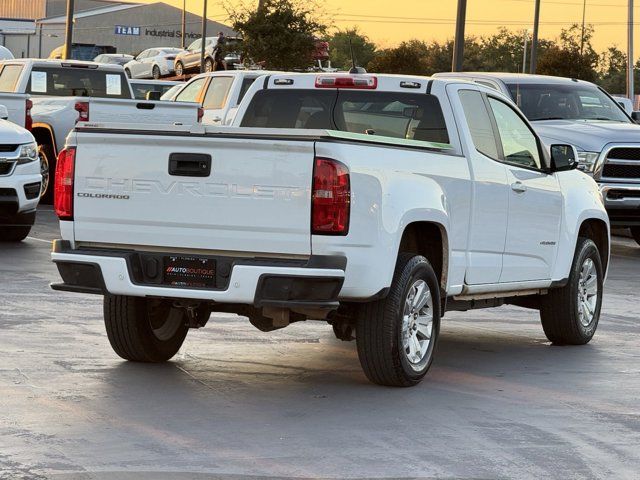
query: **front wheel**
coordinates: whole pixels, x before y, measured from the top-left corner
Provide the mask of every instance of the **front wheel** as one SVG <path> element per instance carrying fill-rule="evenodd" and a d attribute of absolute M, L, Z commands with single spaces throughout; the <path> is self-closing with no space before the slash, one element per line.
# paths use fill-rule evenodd
<path fill-rule="evenodd" d="M 571 270 L 567 284 L 563 287 L 550 290 L 548 294 L 541 297 L 541 304 L 540 313 L 543 329 L 548 340 L 555 344 L 562 345 L 582 345 L 588 343 L 594 335 L 598 325 L 602 301 L 604 272 L 598 248 L 591 239 L 579 237 Z"/>
<path fill-rule="evenodd" d="M 159 67 L 156 65 L 154 65 L 152 69 L 152 75 L 153 79 L 157 79 L 156 80 L 161 78 L 161 73 Z"/>
<path fill-rule="evenodd" d="M 9 227 L 5 226 L 0 226 L 0 241 L 5 242 L 19 242 L 25 239 L 29 234 L 32 226 L 13 226 Z"/>
<path fill-rule="evenodd" d="M 401 253 L 398 258 L 392 284 L 386 298 L 363 305 L 357 313 L 356 335 L 357 349 L 361 365 L 367 378 L 375 384 L 406 387 L 418 384 L 426 374 L 432 363 L 439 333 L 440 321 L 440 294 L 438 280 L 429 262 L 422 256 L 405 253 Z"/>
<path fill-rule="evenodd" d="M 42 182 L 40 196 L 42 203 L 49 204 L 53 203 L 54 189 L 54 183 L 56 160 L 53 146 L 49 144 L 39 145 L 39 154 L 41 165 Z"/>
<path fill-rule="evenodd" d="M 632 236 L 636 242 L 640 245 L 640 226 L 636 226 L 630 228 Z"/>
<path fill-rule="evenodd" d="M 175 67 L 175 75 L 179 77 L 184 75 L 184 67 L 182 63 L 183 62 L 176 62 Z"/>
<path fill-rule="evenodd" d="M 127 360 L 139 362 L 164 362 L 173 357 L 179 350 L 186 336 L 188 329 L 185 314 L 181 309 L 175 308 L 170 300 L 152 299 L 137 297 L 106 295 L 104 299 L 104 320 L 109 341 L 114 351 L 121 357 Z"/>

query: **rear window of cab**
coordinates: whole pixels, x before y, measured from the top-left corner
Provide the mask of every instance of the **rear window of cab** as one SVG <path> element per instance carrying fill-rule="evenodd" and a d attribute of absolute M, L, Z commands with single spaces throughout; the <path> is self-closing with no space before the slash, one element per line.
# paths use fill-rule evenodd
<path fill-rule="evenodd" d="M 65 67 L 36 67 L 32 69 L 28 82 L 27 93 L 36 95 L 110 98 L 131 99 L 131 91 L 127 80 L 123 72 L 93 69 Z"/>
<path fill-rule="evenodd" d="M 338 89 L 311 90 L 307 89 L 267 89 L 256 92 L 249 105 L 241 123 L 242 127 L 305 129 L 321 129 L 439 143 L 450 143 L 442 109 L 436 96 L 425 94 Z"/>

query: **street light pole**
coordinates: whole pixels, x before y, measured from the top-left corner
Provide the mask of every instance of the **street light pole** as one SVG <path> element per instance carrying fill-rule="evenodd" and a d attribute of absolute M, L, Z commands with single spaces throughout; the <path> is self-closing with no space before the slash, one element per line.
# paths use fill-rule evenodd
<path fill-rule="evenodd" d="M 203 14 L 202 19 L 202 37 L 200 59 L 200 71 L 201 73 L 205 71 L 205 53 L 206 41 L 207 19 L 207 0 L 204 0 Z"/>
<path fill-rule="evenodd" d="M 582 24 L 581 37 L 580 55 L 582 58 L 583 54 L 585 35 L 585 27 L 586 7 L 586 0 L 583 0 Z"/>
<path fill-rule="evenodd" d="M 530 63 L 530 74 L 536 74 L 537 60 L 538 34 L 539 30 L 540 6 L 540 0 L 535 0 L 535 8 L 534 21 L 532 43 L 532 47 Z"/>
<path fill-rule="evenodd" d="M 628 0 L 628 34 L 627 67 L 627 96 L 635 105 L 634 98 L 634 66 L 633 43 L 633 9 L 634 7 L 633 0 Z"/>
<path fill-rule="evenodd" d="M 526 73 L 527 50 L 528 40 L 528 32 L 525 28 L 524 33 L 524 37 L 523 54 L 522 73 Z"/>
<path fill-rule="evenodd" d="M 65 38 L 64 59 L 68 59 L 71 57 L 72 49 L 73 27 L 74 1 L 75 0 L 67 0 L 67 8 L 66 25 Z"/>
<path fill-rule="evenodd" d="M 186 31 L 185 33 L 186 27 L 186 0 L 183 0 L 182 19 L 181 18 L 182 37 L 181 41 L 182 49 L 185 49 L 185 45 L 186 45 L 185 41 L 185 37 Z"/>
<path fill-rule="evenodd" d="M 464 48 L 464 34 L 466 18 L 466 14 L 467 0 L 458 0 L 458 4 L 456 24 L 456 28 L 454 44 L 452 64 L 452 72 L 459 72 L 463 70 Z"/>

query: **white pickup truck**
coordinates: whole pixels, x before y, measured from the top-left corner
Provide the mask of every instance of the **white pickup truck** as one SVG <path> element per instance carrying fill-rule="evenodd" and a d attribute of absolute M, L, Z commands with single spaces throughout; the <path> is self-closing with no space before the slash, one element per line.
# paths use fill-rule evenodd
<path fill-rule="evenodd" d="M 53 195 L 50 179 L 54 172 L 57 154 L 64 144 L 65 138 L 78 121 L 117 121 L 121 123 L 152 124 L 197 123 L 202 112 L 196 104 L 172 104 L 165 102 L 135 100 L 122 66 L 89 62 L 54 60 L 19 59 L 0 62 L 0 102 L 14 100 L 10 105 L 31 107 L 29 114 L 17 108 L 12 112 L 9 106 L 11 120 L 31 130 L 39 146 L 42 163 L 43 187 L 42 192 L 45 200 L 51 200 Z"/>
<path fill-rule="evenodd" d="M 239 106 L 248 90 L 256 79 L 272 73 L 267 71 L 259 70 L 236 70 L 232 71 L 220 71 L 200 74 L 191 79 L 172 100 L 178 102 L 199 102 L 204 110 L 203 114 L 202 123 L 208 125 L 228 125 L 232 124 Z"/>
<path fill-rule="evenodd" d="M 40 197 L 41 179 L 37 145 L 32 134 L 25 129 L 7 120 L 10 116 L 7 107 L 0 104 L 0 241 L 7 242 L 15 242 L 20 241 L 27 237 L 35 220 L 36 210 Z"/>
<path fill-rule="evenodd" d="M 243 314 L 265 332 L 303 319 L 328 319 L 339 339 L 356 339 L 360 363 L 371 382 L 405 387 L 420 382 L 432 363 L 442 316 L 446 311 L 499 306 L 506 303 L 540 310 L 545 335 L 555 344 L 586 344 L 597 328 L 609 255 L 609 224 L 600 191 L 592 178 L 578 170 L 575 148 L 556 144 L 548 152 L 512 101 L 495 90 L 463 81 L 401 76 L 278 74 L 254 82 L 239 110 L 235 127 L 125 128 L 116 124 L 77 125 L 59 160 L 55 207 L 63 238 L 54 242 L 52 257 L 63 279 L 53 289 L 103 295 L 106 330 L 115 353 L 130 361 L 163 362 L 178 352 L 189 327 L 204 326 L 212 311 Z"/>

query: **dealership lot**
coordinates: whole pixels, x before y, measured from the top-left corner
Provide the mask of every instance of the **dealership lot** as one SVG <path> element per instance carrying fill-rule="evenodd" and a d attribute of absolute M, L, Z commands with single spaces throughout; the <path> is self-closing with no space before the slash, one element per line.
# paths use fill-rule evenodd
<path fill-rule="evenodd" d="M 167 365 L 128 364 L 114 356 L 104 333 L 100 297 L 56 293 L 47 287 L 58 276 L 49 259 L 49 241 L 59 236 L 54 213 L 43 206 L 29 240 L 17 245 L 2 245 L 0 253 L 3 275 L 0 285 L 0 327 L 5 362 L 0 369 L 0 479 L 22 478 L 103 479 L 251 478 L 252 474 L 277 477 L 546 478 L 635 478 L 640 464 L 640 366 L 637 289 L 640 278 L 640 249 L 631 240 L 615 237 L 600 327 L 592 343 L 582 347 L 551 347 L 543 335 L 536 312 L 510 307 L 497 310 L 450 313 L 445 316 L 438 356 L 425 382 L 412 389 L 381 388 L 368 383 L 359 366 L 354 343 L 339 342 L 324 322 L 303 322 L 269 335 L 255 330 L 245 319 L 216 313 L 204 329 L 190 332 L 181 352 Z"/>

